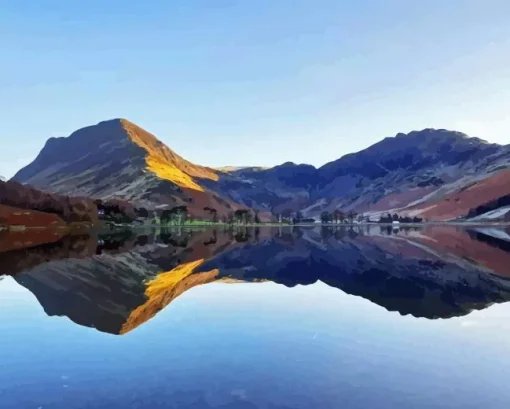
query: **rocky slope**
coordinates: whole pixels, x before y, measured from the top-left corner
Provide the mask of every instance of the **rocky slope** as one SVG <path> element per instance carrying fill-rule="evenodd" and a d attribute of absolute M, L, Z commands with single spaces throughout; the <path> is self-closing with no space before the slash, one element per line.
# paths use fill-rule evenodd
<path fill-rule="evenodd" d="M 444 130 L 425 129 L 385 139 L 362 151 L 350 154 L 316 169 L 312 166 L 289 163 L 269 169 L 243 169 L 230 172 L 228 177 L 222 177 L 219 181 L 220 188 L 230 196 L 247 205 L 269 207 L 278 212 L 287 209 L 294 211 L 301 210 L 308 216 L 317 216 L 324 210 L 331 212 L 338 209 L 371 215 L 375 219 L 384 213 L 397 212 L 403 215 L 419 216 L 431 220 L 447 220 L 465 217 L 471 209 L 510 193 L 509 177 L 510 173 L 510 147 L 490 144 L 478 138 L 470 138 L 465 134 Z"/>
<path fill-rule="evenodd" d="M 465 134 L 443 130 L 426 129 L 422 131 L 400 134 L 392 138 L 387 138 L 363 151 L 346 156 L 319 169 L 321 198 L 329 199 L 334 205 L 338 204 L 361 211 L 378 211 L 407 208 L 421 209 L 419 213 L 434 219 L 434 212 L 429 206 L 437 207 L 444 197 L 460 190 L 470 183 L 488 177 L 495 168 L 508 164 L 510 154 L 500 156 L 503 148 L 499 145 L 491 144 L 477 138 L 469 138 Z M 450 217 L 449 208 L 437 212 L 442 216 Z M 344 191 L 344 196 L 341 200 L 336 199 L 338 191 Z"/>
<path fill-rule="evenodd" d="M 206 190 L 200 183 L 201 180 L 218 180 L 218 174 L 214 170 L 192 164 L 169 149 L 153 135 L 124 119 L 114 119 L 81 129 L 64 138 L 51 138 L 34 161 L 15 175 L 13 179 L 46 191 L 63 194 L 85 196 L 100 199 L 124 199 L 150 208 L 160 205 L 177 206 L 186 205 L 193 214 L 200 214 L 206 206 L 217 209 L 219 214 L 224 214 L 229 210 L 237 208 L 233 202 L 221 199 L 218 195 Z"/>
<path fill-rule="evenodd" d="M 311 165 L 287 163 L 271 168 L 249 167 L 228 167 L 213 169 L 196 165 L 184 159 L 169 149 L 154 136 L 126 120 L 118 119 L 100 123 L 77 131 L 67 138 L 51 138 L 34 162 L 19 172 L 14 179 L 47 191 L 105 199 L 115 197 L 150 206 L 165 206 L 186 205 L 197 215 L 204 215 L 204 207 L 216 208 L 221 216 L 241 205 L 275 213 L 301 210 L 307 216 L 316 217 L 323 211 L 343 210 L 366 214 L 376 218 L 383 213 L 392 212 L 421 217 L 430 220 L 448 220 L 466 217 L 474 208 L 497 201 L 502 196 L 510 194 L 510 147 L 493 144 L 454 131 L 427 129 L 386 138 L 365 150 L 342 157 L 317 169 Z"/>

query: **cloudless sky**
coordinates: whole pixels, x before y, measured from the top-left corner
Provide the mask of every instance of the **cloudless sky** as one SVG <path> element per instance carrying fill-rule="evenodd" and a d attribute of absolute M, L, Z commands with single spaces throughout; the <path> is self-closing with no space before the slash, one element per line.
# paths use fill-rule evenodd
<path fill-rule="evenodd" d="M 11 177 L 18 169 L 32 161 L 50 136 L 68 136 L 73 130 L 111 118 L 124 117 L 151 132 L 183 157 L 205 166 L 248 165 L 272 166 L 287 161 L 320 165 L 366 147 L 389 135 L 428 127 L 454 129 L 498 143 L 510 144 L 510 0 L 258 0 L 254 1 L 192 0 L 85 0 L 0 0 L 0 175 Z"/>

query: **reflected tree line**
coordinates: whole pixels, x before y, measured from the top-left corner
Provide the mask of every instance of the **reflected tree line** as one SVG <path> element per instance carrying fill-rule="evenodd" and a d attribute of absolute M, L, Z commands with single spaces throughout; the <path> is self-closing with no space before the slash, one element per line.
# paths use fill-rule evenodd
<path fill-rule="evenodd" d="M 368 223 L 372 221 L 369 216 L 362 214 L 358 214 L 352 210 L 346 213 L 341 210 L 336 210 L 333 212 L 329 212 L 325 211 L 321 213 L 321 222 L 324 224 L 341 224 Z M 393 224 L 393 222 L 406 223 L 422 223 L 423 219 L 419 217 L 401 216 L 396 213 L 392 214 L 389 213 L 385 215 L 381 215 L 377 223 Z"/>
<path fill-rule="evenodd" d="M 245 243 L 258 243 L 261 238 L 261 228 L 257 226 L 238 225 L 233 227 L 226 225 L 212 229 L 208 228 L 201 230 L 191 230 L 184 228 L 165 228 L 153 235 L 141 235 L 131 231 L 120 232 L 115 234 L 100 236 L 98 249 L 109 251 L 116 251 L 131 241 L 132 246 L 144 246 L 151 243 L 160 243 L 175 247 L 184 248 L 189 247 L 191 239 L 196 235 L 207 232 L 211 235 L 202 242 L 205 246 L 217 244 L 219 234 L 227 236 L 230 242 Z M 302 238 L 305 231 L 312 229 L 318 231 L 322 240 L 327 241 L 333 238 L 337 240 L 354 239 L 361 236 L 382 235 L 407 235 L 411 232 L 417 232 L 422 228 L 415 226 L 401 226 L 398 230 L 390 226 L 381 226 L 365 225 L 339 226 L 322 226 L 318 228 L 311 228 L 295 226 L 266 228 L 272 238 L 287 240 L 293 240 Z"/>

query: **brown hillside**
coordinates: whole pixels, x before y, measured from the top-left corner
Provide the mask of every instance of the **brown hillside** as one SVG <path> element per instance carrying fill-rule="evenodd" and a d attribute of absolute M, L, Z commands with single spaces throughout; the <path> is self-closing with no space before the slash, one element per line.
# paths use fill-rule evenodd
<path fill-rule="evenodd" d="M 443 197 L 439 201 L 430 203 L 420 206 L 424 210 L 420 216 L 430 220 L 444 220 L 453 219 L 466 216 L 471 209 L 505 195 L 510 194 L 510 170 L 505 170 L 475 183 L 471 187 L 460 189 Z"/>
<path fill-rule="evenodd" d="M 170 181 L 181 187 L 201 191 L 205 190 L 194 178 L 208 179 L 216 182 L 219 178 L 215 171 L 211 169 L 193 164 L 175 153 L 153 135 L 125 119 L 121 119 L 121 124 L 129 136 L 130 140 L 148 153 L 145 158 L 147 165 L 147 169 L 162 179 Z"/>
<path fill-rule="evenodd" d="M 69 223 L 74 222 L 81 222 L 95 224 L 98 222 L 98 212 L 96 206 L 91 199 L 81 198 L 73 198 L 46 193 L 33 188 L 13 181 L 7 182 L 0 182 L 0 204 L 8 207 L 42 212 L 54 217 L 43 216 L 42 214 L 34 214 L 30 215 L 23 211 L 21 215 L 17 212 L 7 209 L 3 209 L 9 216 L 12 224 L 20 224 L 33 227 L 41 227 L 50 224 L 61 224 L 62 220 Z M 22 219 L 27 219 L 25 224 Z M 36 223 L 45 223 L 41 225 Z"/>
<path fill-rule="evenodd" d="M 65 227 L 66 223 L 61 218 L 54 214 L 46 213 L 28 209 L 23 209 L 4 205 L 0 205 L 0 221 L 1 219 L 3 224 L 4 222 L 9 226 L 24 226 L 29 228 L 38 227 Z"/>

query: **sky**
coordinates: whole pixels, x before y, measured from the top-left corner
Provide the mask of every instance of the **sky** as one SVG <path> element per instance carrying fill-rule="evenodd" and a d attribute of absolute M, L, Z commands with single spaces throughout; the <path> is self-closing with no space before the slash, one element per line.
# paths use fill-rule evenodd
<path fill-rule="evenodd" d="M 510 144 L 510 2 L 506 0 L 377 0 L 263 0 L 251 1 L 169 0 L 138 1 L 0 0 L 0 176 L 9 177 L 33 160 L 50 136 L 67 136 L 76 129 L 112 118 L 124 117 L 149 131 L 186 159 L 207 166 L 242 165 L 272 166 L 288 161 L 320 165 L 366 147 L 388 136 L 428 127 L 454 129 L 500 144 Z"/>

